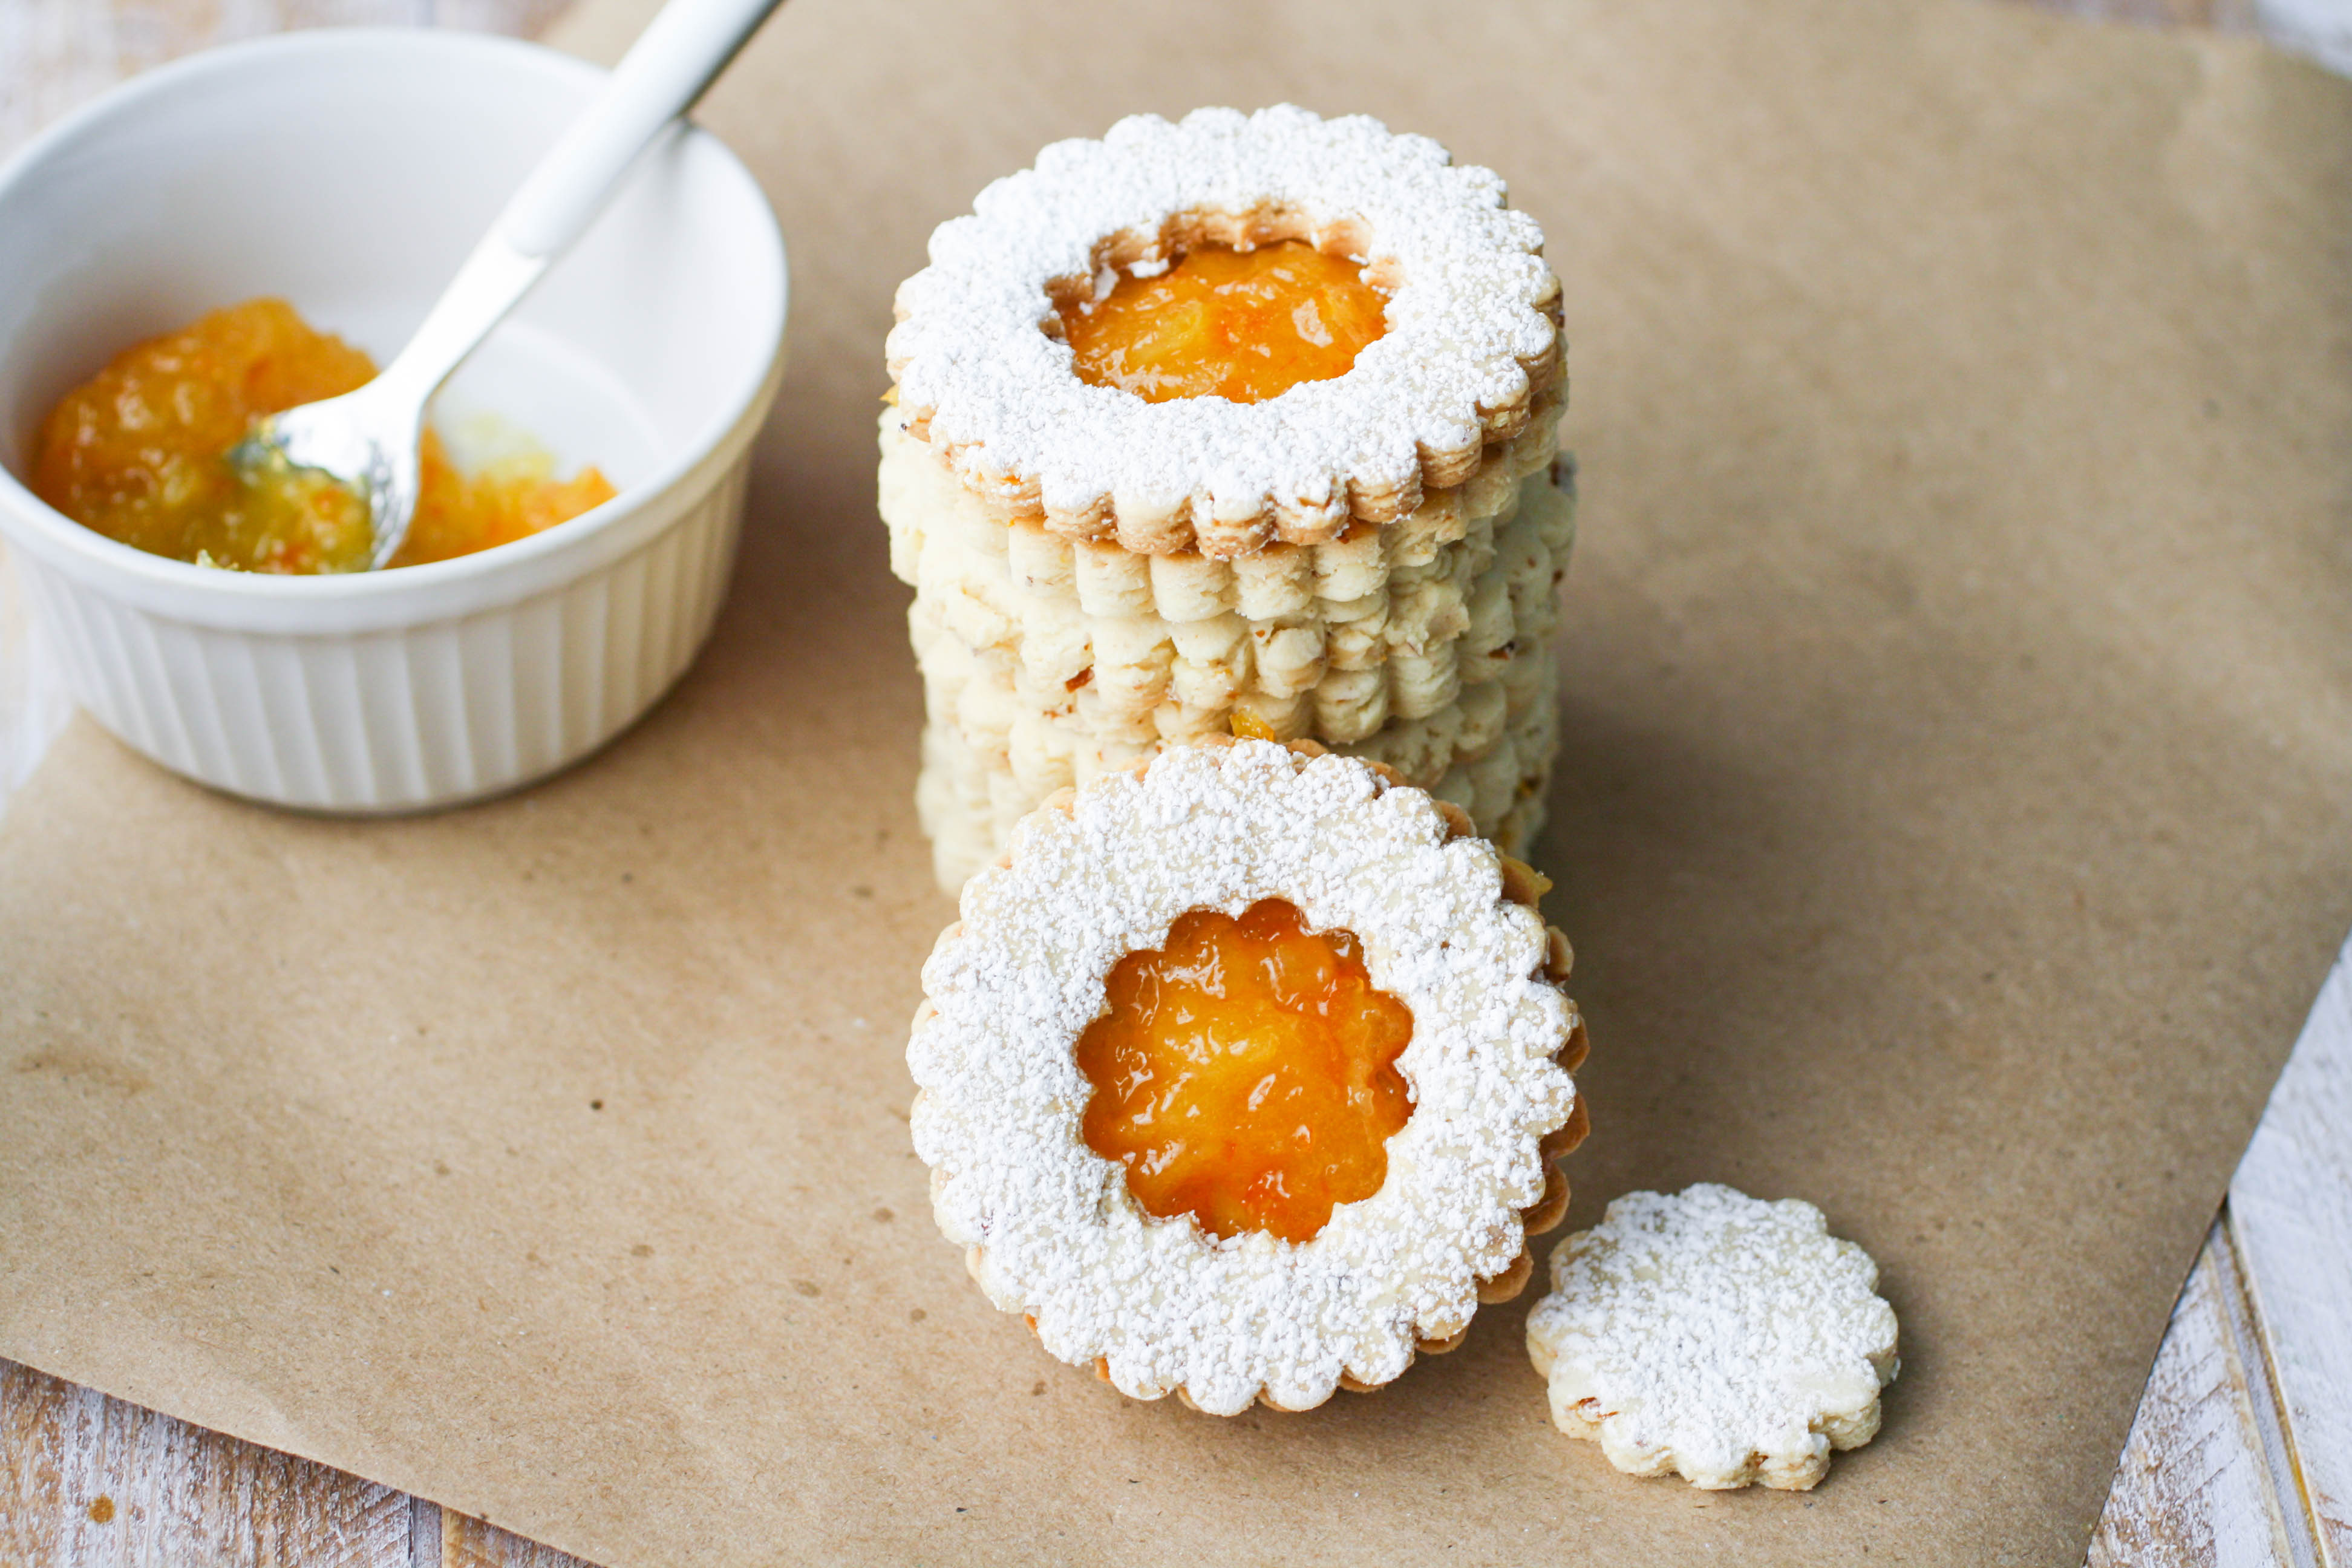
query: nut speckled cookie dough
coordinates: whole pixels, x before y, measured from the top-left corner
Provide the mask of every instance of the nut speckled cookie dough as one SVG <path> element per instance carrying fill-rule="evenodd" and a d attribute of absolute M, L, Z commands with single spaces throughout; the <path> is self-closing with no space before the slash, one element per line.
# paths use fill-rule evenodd
<path fill-rule="evenodd" d="M 1528 1349 L 1538 1372 L 1548 1378 L 1554 1422 L 1569 1436 L 1597 1440 L 1614 1467 L 1641 1477 L 1676 1473 L 1701 1489 L 1811 1489 L 1826 1474 L 1831 1451 L 1866 1444 L 1880 1427 L 1879 1392 L 1898 1372 L 1894 1310 L 1875 1293 L 1877 1268 L 1858 1246 L 1829 1236 L 1820 1210 L 1800 1201 L 1761 1202 L 1718 1184 L 1699 1184 L 1674 1195 L 1639 1191 L 1612 1202 L 1600 1226 L 1567 1237 L 1552 1253 L 1552 1288 L 1528 1318 Z"/>

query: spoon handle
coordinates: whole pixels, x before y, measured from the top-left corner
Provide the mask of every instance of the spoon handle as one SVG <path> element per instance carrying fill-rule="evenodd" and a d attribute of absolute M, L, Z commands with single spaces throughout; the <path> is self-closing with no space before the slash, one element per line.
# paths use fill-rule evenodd
<path fill-rule="evenodd" d="M 594 216 L 622 175 L 661 130 L 697 100 L 781 0 L 669 0 L 623 58 L 598 100 L 568 130 L 511 198 L 495 229 L 514 250 L 526 257 L 551 258 L 566 248 Z"/>
<path fill-rule="evenodd" d="M 698 99 L 782 0 L 668 0 L 616 68 L 602 92 L 533 168 L 408 342 L 369 390 L 371 398 L 415 404 L 421 419 L 423 404 L 593 220 L 642 152 Z"/>

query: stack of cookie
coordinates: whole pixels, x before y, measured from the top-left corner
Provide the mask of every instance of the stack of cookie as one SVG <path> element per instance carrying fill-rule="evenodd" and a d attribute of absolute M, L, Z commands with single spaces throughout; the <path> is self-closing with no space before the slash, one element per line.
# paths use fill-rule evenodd
<path fill-rule="evenodd" d="M 888 356 L 897 384 L 881 426 L 880 501 L 897 574 L 917 589 L 909 623 L 929 706 L 918 806 L 949 889 L 1003 852 L 1012 824 L 1056 790 L 1212 734 L 1309 740 L 1378 762 L 1468 811 L 1480 832 L 1517 854 L 1536 833 L 1557 739 L 1553 634 L 1574 525 L 1556 428 L 1566 395 L 1558 289 L 1532 222 L 1504 205 L 1500 180 L 1372 122 L 1281 110 L 1125 121 L 1102 142 L 1061 143 L 934 235 L 931 265 L 903 286 Z M 1387 298 L 1385 330 L 1343 374 L 1253 405 L 1200 396 L 1157 402 L 1078 379 L 1055 314 L 1205 246 L 1249 251 L 1287 240 L 1355 258 Z"/>

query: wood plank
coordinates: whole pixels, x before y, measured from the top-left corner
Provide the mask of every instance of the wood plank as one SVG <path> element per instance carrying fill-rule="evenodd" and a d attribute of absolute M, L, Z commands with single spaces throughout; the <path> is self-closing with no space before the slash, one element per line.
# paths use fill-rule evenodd
<path fill-rule="evenodd" d="M 333 1468 L 199 1428 L 5 1361 L 0 1361 L 0 1566 L 72 1564 L 76 1568 L 186 1568 L 194 1564 L 235 1563 L 243 1568 L 593 1568 L 573 1556 Z"/>
<path fill-rule="evenodd" d="M 0 1360 L 0 1563 L 114 1568 L 235 1563 L 255 1568 L 411 1568 L 412 1505 L 404 1495 L 328 1467 L 244 1443 Z"/>
<path fill-rule="evenodd" d="M 2119 1462 L 2116 1480 L 2086 1558 L 2090 1568 L 2313 1568 L 2316 1560 L 2303 1512 L 2278 1483 L 2284 1468 L 2267 1436 L 2279 1427 L 2259 1346 L 2240 1283 L 2226 1225 L 2217 1222 L 2179 1300 Z"/>
<path fill-rule="evenodd" d="M 2352 1568 L 2352 942 L 2332 969 L 2231 1185 L 2230 1226 L 2283 1415 L 2286 1452 L 2310 1518 L 2320 1561 L 2333 1568 Z"/>
<path fill-rule="evenodd" d="M 591 1568 L 580 1559 L 528 1540 L 483 1521 L 441 1510 L 441 1551 L 438 1568 Z"/>

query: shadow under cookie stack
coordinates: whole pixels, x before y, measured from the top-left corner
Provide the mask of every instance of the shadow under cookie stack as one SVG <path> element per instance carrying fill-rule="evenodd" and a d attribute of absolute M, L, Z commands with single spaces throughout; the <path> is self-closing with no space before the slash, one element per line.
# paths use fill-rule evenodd
<path fill-rule="evenodd" d="M 895 574 L 917 590 L 908 620 L 928 701 L 917 805 L 948 891 L 1003 852 L 1013 825 L 1056 791 L 1211 735 L 1309 741 L 1376 762 L 1463 809 L 1507 854 L 1523 855 L 1538 828 L 1558 740 L 1554 633 L 1574 527 L 1571 466 L 1557 450 L 1567 387 L 1559 289 L 1532 221 L 1505 207 L 1500 179 L 1370 121 L 1282 110 L 1125 121 L 1100 142 L 1059 143 L 934 236 L 931 266 L 903 285 L 888 354 L 895 384 L 881 423 L 879 499 Z M 1387 327 L 1346 373 L 1252 405 L 1193 396 L 1158 402 L 1077 379 L 1063 323 L 1129 278 L 1152 279 L 1197 247 L 1248 252 L 1287 240 L 1351 260 L 1387 300 Z M 1221 207 L 1201 198 L 1209 190 L 1253 193 Z"/>

